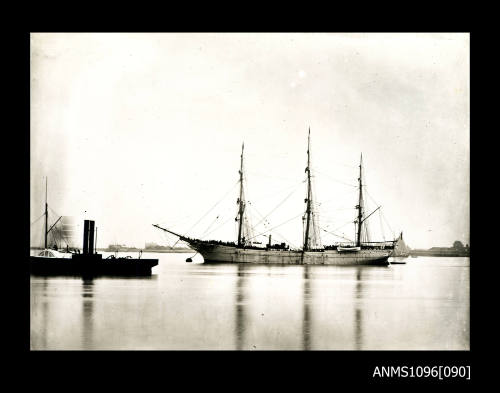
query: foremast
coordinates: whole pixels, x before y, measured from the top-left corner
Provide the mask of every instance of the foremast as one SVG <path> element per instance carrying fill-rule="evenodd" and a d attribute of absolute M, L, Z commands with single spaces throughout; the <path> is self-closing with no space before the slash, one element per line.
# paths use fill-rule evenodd
<path fill-rule="evenodd" d="M 302 251 L 312 251 L 322 249 L 317 218 L 317 212 L 314 206 L 313 185 L 311 171 L 311 154 L 310 131 L 309 127 L 308 137 L 307 160 L 307 166 L 305 170 L 307 174 L 307 194 L 305 199 L 306 207 L 305 213 L 303 217 L 304 241 Z"/>
<path fill-rule="evenodd" d="M 244 188 L 244 168 L 243 164 L 244 152 L 244 143 L 242 143 L 242 148 L 240 160 L 239 179 L 240 185 L 239 196 L 237 200 L 238 208 L 237 216 L 234 220 L 238 222 L 238 233 L 236 247 L 244 247 L 247 243 L 248 240 L 253 238 L 253 232 L 248 222 L 248 218 L 246 215 L 246 204 Z M 196 238 L 192 238 L 179 234 L 156 224 L 151 224 L 155 227 L 166 232 L 174 235 L 180 238 L 180 240 L 184 241 L 192 245 L 209 244 L 210 242 Z M 236 243 L 227 243 L 225 244 L 234 247 Z"/>
<path fill-rule="evenodd" d="M 359 169 L 359 176 L 358 180 L 359 184 L 359 196 L 358 205 L 355 206 L 358 210 L 357 221 L 356 219 L 357 225 L 356 246 L 361 247 L 361 238 L 362 228 L 364 209 L 363 196 L 362 163 L 362 153 L 361 153 Z"/>

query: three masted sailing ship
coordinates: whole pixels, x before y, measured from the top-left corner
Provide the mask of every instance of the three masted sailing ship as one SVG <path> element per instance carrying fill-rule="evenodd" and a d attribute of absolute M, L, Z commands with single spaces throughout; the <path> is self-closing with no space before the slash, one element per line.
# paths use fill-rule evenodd
<path fill-rule="evenodd" d="M 243 159 L 244 145 L 242 146 L 241 163 L 239 173 L 240 190 L 238 200 L 238 215 L 236 219 L 238 226 L 237 242 L 208 241 L 182 235 L 153 223 L 156 228 L 178 237 L 196 251 L 203 256 L 205 262 L 257 263 L 262 264 L 313 264 L 336 265 L 389 265 L 388 258 L 394 249 L 394 242 L 361 242 L 366 219 L 371 215 L 365 217 L 364 211 L 362 174 L 362 158 L 361 156 L 359 179 L 359 202 L 357 206 L 356 231 L 356 239 L 355 244 L 347 245 L 338 244 L 324 247 L 319 246 L 319 233 L 313 210 L 313 198 L 311 182 L 310 155 L 310 131 L 309 129 L 307 157 L 307 166 L 305 170 L 307 174 L 307 196 L 305 200 L 306 206 L 303 218 L 304 224 L 304 237 L 302 249 L 292 250 L 284 243 L 271 245 L 270 241 L 266 246 L 257 246 L 244 234 L 248 232 L 248 225 L 245 211 L 246 203 L 243 184 Z"/>

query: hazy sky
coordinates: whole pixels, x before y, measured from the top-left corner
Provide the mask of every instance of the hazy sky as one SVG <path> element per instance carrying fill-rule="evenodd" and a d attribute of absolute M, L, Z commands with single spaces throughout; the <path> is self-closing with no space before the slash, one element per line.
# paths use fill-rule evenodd
<path fill-rule="evenodd" d="M 98 228 L 98 247 L 117 242 L 143 247 L 145 240 L 172 244 L 172 240 L 150 225 L 155 222 L 183 233 L 197 224 L 188 234 L 198 236 L 215 229 L 208 237 L 234 241 L 238 174 L 241 145 L 244 140 L 250 212 L 255 222 L 284 200 L 283 206 L 269 215 L 266 229 L 290 221 L 277 229 L 280 236 L 295 245 L 301 244 L 304 204 L 307 133 L 310 126 L 315 187 L 322 228 L 352 237 L 358 163 L 362 152 L 369 198 L 374 207 L 382 205 L 383 218 L 370 218 L 373 232 L 387 223 L 386 238 L 402 230 L 409 247 L 449 246 L 456 240 L 469 243 L 470 146 L 469 141 L 469 34 L 54 34 L 31 34 L 31 223 L 43 214 L 46 176 L 49 184 L 49 205 L 57 214 L 94 219 Z M 35 235 L 40 228 L 41 219 L 31 227 Z M 331 242 L 327 232 L 322 233 L 324 244 Z"/>

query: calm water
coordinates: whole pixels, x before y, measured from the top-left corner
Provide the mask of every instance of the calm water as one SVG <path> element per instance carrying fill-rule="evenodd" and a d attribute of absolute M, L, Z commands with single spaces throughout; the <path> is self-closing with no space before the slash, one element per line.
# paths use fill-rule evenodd
<path fill-rule="evenodd" d="M 470 266 L 469 258 L 406 258 L 406 265 L 392 265 L 388 267 L 296 266 L 237 265 L 227 264 L 205 265 L 198 254 L 190 264 L 184 260 L 193 254 L 153 254 L 144 253 L 143 257 L 159 258 L 159 263 L 149 278 L 101 278 L 86 280 L 76 277 L 31 277 L 31 348 L 35 350 L 126 349 L 167 349 L 322 350 L 469 350 L 469 289 Z"/>

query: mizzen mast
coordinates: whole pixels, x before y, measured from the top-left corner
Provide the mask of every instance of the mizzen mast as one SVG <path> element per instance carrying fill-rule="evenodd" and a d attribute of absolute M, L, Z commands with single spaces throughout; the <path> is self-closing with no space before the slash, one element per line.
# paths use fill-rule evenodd
<path fill-rule="evenodd" d="M 243 194 L 243 159 L 244 147 L 244 143 L 242 143 L 241 161 L 239 173 L 240 177 L 239 182 L 240 180 L 240 193 L 237 202 L 239 205 L 238 213 L 238 217 L 237 220 L 239 221 L 238 230 L 238 238 L 237 243 L 238 247 L 242 246 L 242 234 L 243 218 L 245 206 Z"/>

